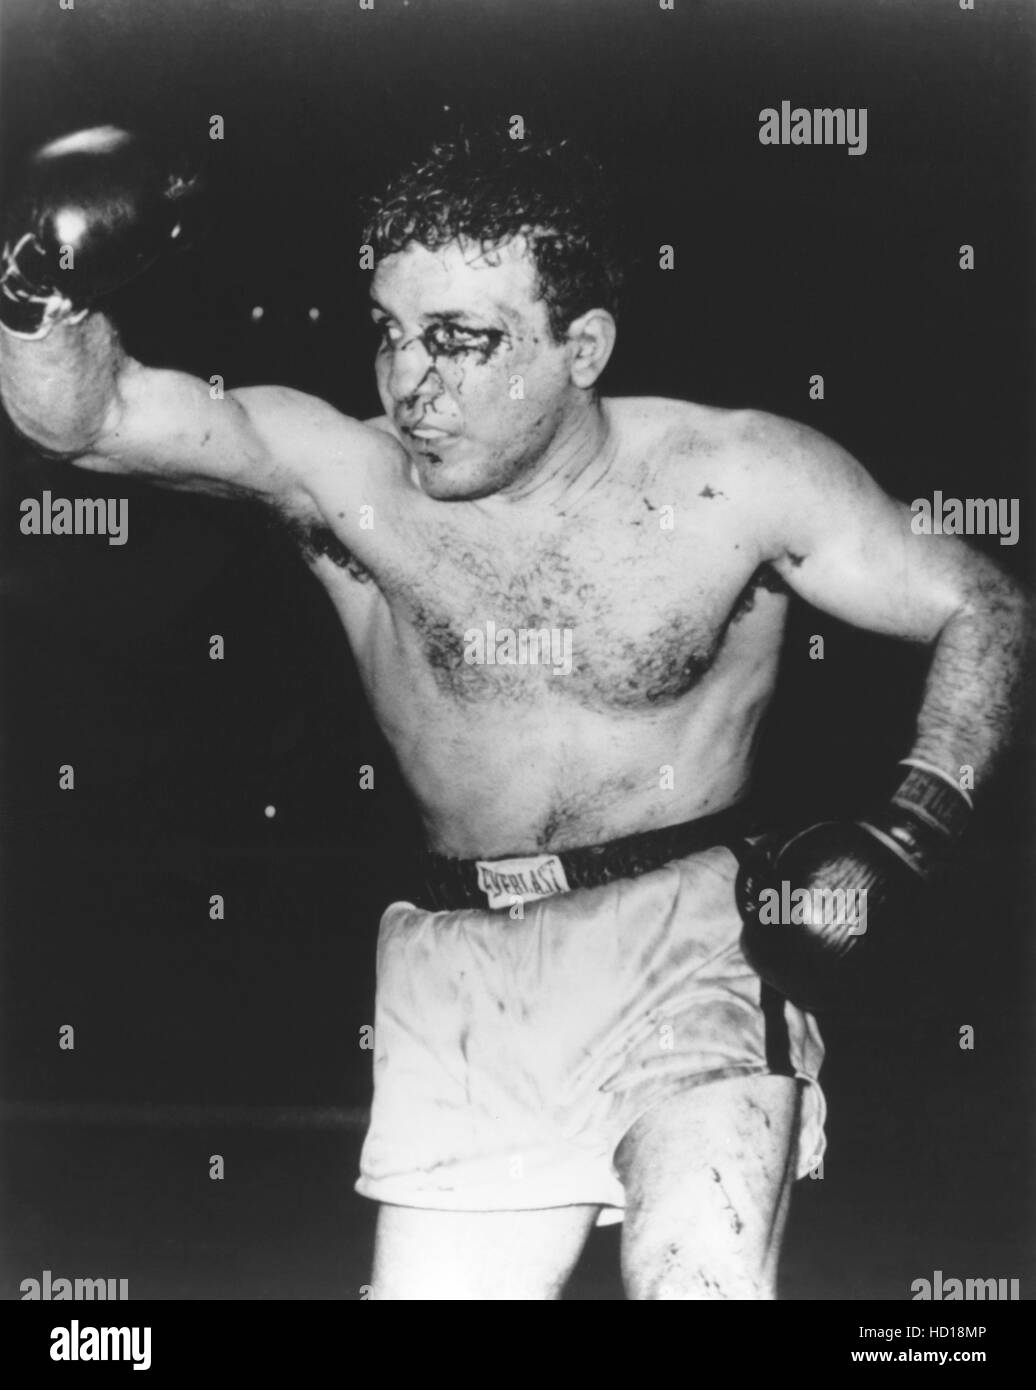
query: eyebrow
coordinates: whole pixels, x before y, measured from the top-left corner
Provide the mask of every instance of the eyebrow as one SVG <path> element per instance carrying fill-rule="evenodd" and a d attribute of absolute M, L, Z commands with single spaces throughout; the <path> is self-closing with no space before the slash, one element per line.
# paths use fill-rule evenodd
<path fill-rule="evenodd" d="M 421 315 L 420 320 L 429 326 L 438 323 L 475 324 L 486 325 L 493 316 L 492 311 L 479 312 L 472 310 L 440 310 Z M 370 299 L 371 310 L 389 317 L 395 317 L 372 293 Z M 497 311 L 500 317 L 504 316 Z"/>
<path fill-rule="evenodd" d="M 444 310 L 421 316 L 433 322 L 456 323 L 482 321 L 486 318 L 486 314 L 481 314 L 475 311 L 467 310 L 454 311 Z"/>

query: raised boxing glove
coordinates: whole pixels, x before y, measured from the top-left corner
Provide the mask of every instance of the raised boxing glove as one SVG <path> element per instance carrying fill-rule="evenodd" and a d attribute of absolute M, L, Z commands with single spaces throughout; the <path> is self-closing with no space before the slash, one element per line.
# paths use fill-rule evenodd
<path fill-rule="evenodd" d="M 66 135 L 43 146 L 29 159 L 21 189 L 5 219 L 6 237 L 0 268 L 0 322 L 9 332 L 26 339 L 44 338 L 56 324 L 79 322 L 99 298 L 124 285 L 149 267 L 181 233 L 185 210 L 197 187 L 197 178 L 163 169 L 145 139 L 111 126 L 100 126 Z"/>

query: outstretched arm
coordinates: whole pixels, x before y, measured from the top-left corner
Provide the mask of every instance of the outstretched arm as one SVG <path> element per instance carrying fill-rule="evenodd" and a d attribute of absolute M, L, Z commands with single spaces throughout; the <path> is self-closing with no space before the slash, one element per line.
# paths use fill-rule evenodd
<path fill-rule="evenodd" d="M 181 372 L 148 368 L 124 354 L 114 328 L 106 317 L 96 312 L 75 326 L 60 325 L 41 341 L 24 341 L 0 329 L 0 397 L 14 425 L 44 452 L 93 471 L 142 476 L 164 487 L 261 500 L 292 517 L 317 520 L 320 496 L 333 484 L 336 498 L 362 492 L 367 468 L 398 447 L 384 434 L 347 417 L 317 398 L 279 386 L 243 388 L 215 398 L 207 383 Z"/>
<path fill-rule="evenodd" d="M 399 447 L 385 434 L 348 419 L 324 403 L 293 390 L 265 387 L 215 394 L 206 383 L 179 372 L 146 368 L 125 353 L 113 324 L 100 309 L 108 292 L 133 280 L 155 261 L 179 232 L 181 183 L 166 176 L 143 140 L 111 127 L 96 127 L 52 141 L 29 159 L 21 192 L 8 211 L 8 230 L 0 267 L 0 397 L 15 426 L 45 452 L 94 471 L 145 476 L 163 486 L 262 499 L 299 521 L 318 521 L 332 495 L 335 514 L 348 525 L 350 494 L 363 495 L 367 464 L 398 458 Z"/>

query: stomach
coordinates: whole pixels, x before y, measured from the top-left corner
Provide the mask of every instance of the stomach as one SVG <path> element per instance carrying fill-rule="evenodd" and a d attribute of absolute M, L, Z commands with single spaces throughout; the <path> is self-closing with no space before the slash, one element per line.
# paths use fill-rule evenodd
<path fill-rule="evenodd" d="M 786 599 L 764 592 L 729 624 L 709 666 L 688 689 L 654 699 L 653 687 L 637 700 L 615 698 L 622 666 L 611 673 L 607 690 L 589 691 L 576 677 L 523 667 L 517 683 L 514 668 L 465 663 L 464 680 L 445 680 L 443 663 L 430 661 L 425 645 L 409 621 L 396 621 L 389 603 L 372 605 L 364 632 L 352 639 L 367 696 L 420 812 L 429 849 L 449 856 L 495 858 L 570 849 L 661 827 L 721 811 L 744 797 L 750 781 L 761 720 L 775 687 Z M 631 659 L 624 688 L 635 689 L 642 674 L 639 661 Z M 614 655 L 615 634 L 598 645 Z M 674 644 L 661 642 L 663 654 Z"/>
<path fill-rule="evenodd" d="M 688 700 L 662 712 L 619 718 L 578 710 L 573 715 L 546 708 L 534 715 L 496 719 L 482 711 L 466 710 L 464 720 L 442 717 L 406 722 L 407 730 L 425 729 L 417 739 L 383 724 L 423 820 L 428 847 L 438 853 L 461 858 L 494 858 L 562 850 L 597 843 L 715 813 L 741 800 L 748 786 L 763 702 L 732 712 L 731 701 Z"/>

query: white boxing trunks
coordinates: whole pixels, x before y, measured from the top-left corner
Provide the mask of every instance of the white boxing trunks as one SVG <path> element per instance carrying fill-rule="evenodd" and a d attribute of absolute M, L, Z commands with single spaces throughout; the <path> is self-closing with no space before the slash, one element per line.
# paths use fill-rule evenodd
<path fill-rule="evenodd" d="M 741 924 L 733 892 L 738 860 L 726 845 L 715 845 L 637 876 L 524 901 L 521 907 L 430 911 L 397 901 L 384 912 L 379 933 L 372 1119 L 363 1150 L 357 1192 L 382 1202 L 425 1208 L 473 1211 L 534 1209 L 574 1204 L 601 1204 L 601 1222 L 621 1220 L 625 1194 L 612 1159 L 621 1141 L 637 1120 L 674 1093 L 737 1076 L 772 1073 L 798 1077 L 803 1089 L 796 1175 L 814 1170 L 824 1153 L 825 1101 L 817 1079 L 825 1051 L 814 1019 L 783 1000 L 752 971 L 739 948 Z"/>

